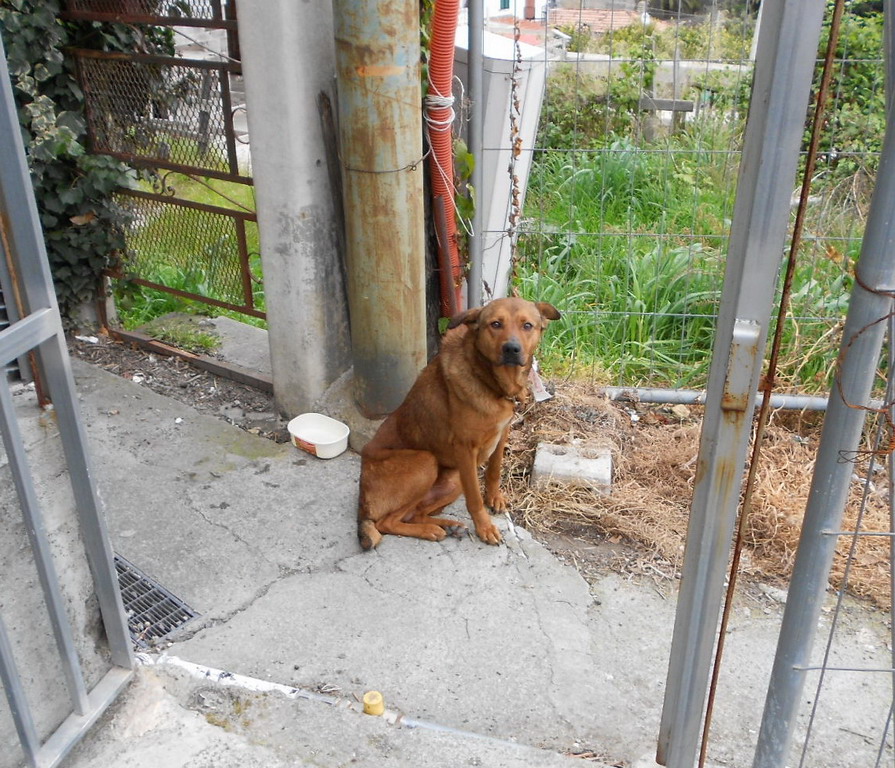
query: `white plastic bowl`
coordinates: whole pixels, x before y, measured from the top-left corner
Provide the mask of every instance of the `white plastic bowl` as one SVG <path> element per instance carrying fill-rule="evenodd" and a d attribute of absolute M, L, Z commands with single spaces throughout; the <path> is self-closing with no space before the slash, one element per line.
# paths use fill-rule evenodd
<path fill-rule="evenodd" d="M 292 419 L 287 426 L 292 442 L 296 447 L 320 458 L 325 459 L 336 457 L 347 449 L 349 430 L 347 425 L 320 413 L 309 412 L 300 415 Z"/>

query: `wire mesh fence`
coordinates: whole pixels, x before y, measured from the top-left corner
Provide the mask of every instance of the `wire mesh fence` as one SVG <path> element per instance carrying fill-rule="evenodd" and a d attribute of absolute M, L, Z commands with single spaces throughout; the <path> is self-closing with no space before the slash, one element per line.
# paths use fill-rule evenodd
<path fill-rule="evenodd" d="M 132 190 L 123 190 L 117 197 L 118 202 L 129 211 L 131 223 L 128 235 L 129 257 L 124 267 L 132 283 L 194 299 L 200 297 L 204 303 L 260 318 L 264 317 L 264 299 L 257 254 L 259 249 L 256 217 L 253 212 L 199 203 Z M 127 297 L 123 295 L 120 299 L 126 308 Z"/>
<path fill-rule="evenodd" d="M 598 382 L 620 386 L 702 388 L 705 382 L 721 286 L 745 120 L 748 113 L 755 40 L 761 17 L 756 6 L 745 2 L 733 10 L 692 16 L 638 12 L 608 3 L 606 9 L 547 10 L 542 18 L 517 24 L 514 35 L 524 43 L 540 45 L 548 66 L 548 78 L 523 220 L 518 237 L 516 280 L 522 294 L 553 302 L 564 311 L 565 321 L 553 325 L 544 348 L 548 364 L 586 371 Z M 884 121 L 880 15 L 849 15 L 838 51 L 832 98 L 811 195 L 783 353 L 783 381 L 790 391 L 816 392 L 825 390 L 850 283 L 850 269 L 857 255 Z M 793 207 L 798 199 L 794 179 Z"/>
<path fill-rule="evenodd" d="M 133 169 L 129 188 L 120 190 L 115 202 L 130 216 L 125 238 L 126 252 L 113 276 L 118 316 L 129 331 L 160 314 L 188 308 L 192 302 L 238 313 L 244 320 L 265 318 L 258 231 L 248 159 L 243 86 L 238 52 L 234 2 L 211 1 L 105 3 L 100 0 L 72 0 L 67 5 L 66 18 L 152 24 L 157 46 L 170 55 L 71 49 L 83 92 L 90 152 L 123 161 Z M 159 26 L 177 24 L 178 34 Z M 196 28 L 187 33 L 180 24 Z"/>
<path fill-rule="evenodd" d="M 824 760 L 824 749 L 819 743 L 821 734 L 835 728 L 850 745 L 855 765 L 874 766 L 891 765 L 895 754 L 895 736 L 892 707 L 870 710 L 864 707 L 844 712 L 833 700 L 849 691 L 861 690 L 866 700 L 891 701 L 893 674 L 891 607 L 886 628 L 886 611 L 876 612 L 878 632 L 866 627 L 856 630 L 852 621 L 861 609 L 850 596 L 858 590 L 873 595 L 878 606 L 891 605 L 892 536 L 890 468 L 886 459 L 890 430 L 886 417 L 881 413 L 866 425 L 861 448 L 857 454 L 849 454 L 854 473 L 853 494 L 858 498 L 848 505 L 840 530 L 824 533 L 837 541 L 831 579 L 839 586 L 825 602 L 824 613 L 811 657 L 806 657 L 804 702 L 795 730 L 789 764 L 801 767 L 819 764 Z"/>
<path fill-rule="evenodd" d="M 83 18 L 113 21 L 161 23 L 174 23 L 182 25 L 213 26 L 227 26 L 227 6 L 220 0 L 124 0 L 65 0 L 65 9 L 71 18 Z"/>
<path fill-rule="evenodd" d="M 240 177 L 232 117 L 229 72 L 234 66 L 222 62 L 186 61 L 171 57 L 112 54 L 96 51 L 78 50 L 73 52 L 76 57 L 83 89 L 92 151 L 117 157 L 129 162 L 166 168 L 183 169 L 222 177 Z"/>
<path fill-rule="evenodd" d="M 518 235 L 514 280 L 524 296 L 552 302 L 564 312 L 563 322 L 552 323 L 541 352 L 553 374 L 574 370 L 601 384 L 629 387 L 704 389 L 718 317 L 745 124 L 749 113 L 756 38 L 761 30 L 761 10 L 754 4 L 707 4 L 703 15 L 663 14 L 617 2 L 602 8 L 538 9 L 539 17 L 527 22 L 510 17 L 490 24 L 523 44 L 539 46 L 548 68 L 548 79 L 524 212 Z M 801 206 L 804 217 L 789 308 L 785 314 L 777 390 L 824 395 L 830 391 L 837 362 L 847 369 L 855 361 L 837 358 L 886 128 L 886 102 L 882 12 L 873 4 L 848 4 L 834 56 L 831 85 L 809 194 L 801 199 L 798 179 L 792 179 L 791 222 Z M 858 456 L 839 456 L 852 468 L 842 532 L 826 530 L 819 535 L 840 540 L 830 576 L 838 591 L 825 605 L 821 623 L 829 635 L 812 656 L 810 641 L 799 648 L 801 671 L 809 680 L 789 732 L 795 748 L 778 764 L 831 765 L 823 744 L 832 731 L 848 742 L 854 765 L 892 764 L 894 712 L 887 703 L 876 712 L 870 702 L 886 702 L 893 680 L 891 645 L 878 640 L 891 627 L 892 541 L 892 490 L 883 461 L 891 451 L 892 419 L 880 411 L 868 426 Z M 850 619 L 876 610 L 852 601 L 853 594 L 869 595 L 880 611 L 881 633 L 857 630 Z M 819 49 L 812 106 L 803 126 L 802 167 L 806 165 L 811 122 L 829 31 L 828 17 Z M 836 706 L 848 690 L 865 692 L 864 706 L 845 713 Z M 801 526 L 800 510 L 790 519 L 777 509 L 777 526 Z M 883 377 L 874 386 L 874 396 L 884 397 Z M 823 596 L 827 573 L 813 583 Z"/>

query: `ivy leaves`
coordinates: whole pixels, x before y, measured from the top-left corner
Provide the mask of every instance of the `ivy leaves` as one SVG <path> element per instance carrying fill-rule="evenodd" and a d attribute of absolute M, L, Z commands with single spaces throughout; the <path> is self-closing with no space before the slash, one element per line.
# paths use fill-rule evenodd
<path fill-rule="evenodd" d="M 476 162 L 474 155 L 470 153 L 466 144 L 461 138 L 455 138 L 453 144 L 454 159 L 458 193 L 455 197 L 455 204 L 458 217 L 467 220 L 471 220 L 474 214 L 476 201 L 475 190 L 470 181 Z"/>
<path fill-rule="evenodd" d="M 128 183 L 128 167 L 110 157 L 88 154 L 82 91 L 63 52 L 66 46 L 82 46 L 89 43 L 105 49 L 133 50 L 136 44 L 145 46 L 152 35 L 130 26 L 92 23 L 69 23 L 58 20 L 59 0 L 5 0 L 0 7 L 0 28 L 8 63 L 47 252 L 63 319 L 69 322 L 80 305 L 97 297 L 101 273 L 121 259 L 125 248 L 124 233 L 129 214 L 115 201 L 115 189 Z"/>

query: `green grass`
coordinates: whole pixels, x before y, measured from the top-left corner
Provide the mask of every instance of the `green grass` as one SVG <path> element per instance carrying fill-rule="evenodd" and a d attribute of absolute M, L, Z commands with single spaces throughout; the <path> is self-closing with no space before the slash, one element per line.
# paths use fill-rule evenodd
<path fill-rule="evenodd" d="M 205 354 L 219 347 L 220 341 L 217 335 L 203 329 L 192 316 L 181 314 L 157 318 L 146 325 L 145 332 L 155 338 L 196 354 Z"/>
<path fill-rule="evenodd" d="M 718 148 L 736 147 L 740 129 L 713 118 L 642 149 L 627 139 L 611 136 L 604 146 L 590 152 L 546 151 L 536 157 L 526 204 L 527 231 L 520 235 L 516 273 L 521 293 L 529 298 L 550 301 L 563 312 L 563 319 L 550 326 L 540 349 L 545 367 L 553 373 L 586 372 L 603 383 L 657 387 L 704 387 L 724 275 L 728 233 L 734 200 L 738 155 Z M 828 373 L 835 356 L 837 322 L 842 315 L 850 286 L 849 269 L 859 250 L 854 211 L 837 219 L 826 214 L 841 207 L 831 201 L 811 219 L 796 275 L 781 362 L 783 383 L 805 391 L 821 391 L 829 385 Z"/>
<path fill-rule="evenodd" d="M 175 190 L 177 197 L 195 202 L 236 210 L 255 212 L 254 186 L 210 178 L 196 178 L 176 173 L 171 173 L 166 176 L 166 185 Z"/>
<path fill-rule="evenodd" d="M 562 66 L 550 78 L 527 195 L 524 221 L 520 229 L 516 277 L 523 296 L 552 302 L 563 312 L 563 319 L 550 325 L 539 352 L 544 366 L 552 375 L 586 372 L 603 383 L 657 387 L 703 387 L 707 375 L 724 274 L 729 229 L 732 216 L 745 111 L 742 93 L 747 81 L 718 85 L 715 105 L 676 131 L 650 142 L 643 141 L 639 110 L 617 110 L 607 89 Z M 812 193 L 822 201 L 810 208 L 784 334 L 779 379 L 782 385 L 805 392 L 826 392 L 838 342 L 837 330 L 850 291 L 852 269 L 860 248 L 862 214 L 866 212 L 868 179 L 856 176 L 821 180 Z M 135 240 L 148 267 L 141 276 L 179 290 L 215 295 L 217 251 L 233 245 L 207 236 L 190 239 L 190 226 L 172 211 L 145 220 Z M 223 314 L 261 326 L 264 322 L 123 282 L 118 289 L 118 307 L 127 329 L 172 312 Z M 172 173 L 166 178 L 179 197 L 224 208 L 254 208 L 252 187 L 213 180 L 205 184 Z M 257 227 L 251 226 L 248 237 L 253 273 L 261 277 Z M 264 308 L 263 291 L 259 281 L 255 293 L 256 307 Z"/>
<path fill-rule="evenodd" d="M 235 234 L 227 229 L 217 228 L 215 217 L 180 207 L 160 204 L 143 215 L 128 240 L 132 255 L 128 266 L 134 276 L 169 287 L 238 305 L 244 302 Z M 266 327 L 265 320 L 197 301 L 188 300 L 167 292 L 136 285 L 126 279 L 115 284 L 115 298 L 122 324 L 129 330 L 143 325 L 164 314 L 178 312 L 229 317 L 255 326 Z M 164 187 L 180 199 L 232 210 L 254 211 L 254 188 L 247 185 L 213 179 L 199 179 L 169 172 L 162 179 Z M 254 278 L 253 302 L 256 309 L 265 310 L 258 229 L 255 222 L 246 222 L 246 238 L 251 272 Z M 140 187 L 148 191 L 151 185 L 143 180 Z"/>

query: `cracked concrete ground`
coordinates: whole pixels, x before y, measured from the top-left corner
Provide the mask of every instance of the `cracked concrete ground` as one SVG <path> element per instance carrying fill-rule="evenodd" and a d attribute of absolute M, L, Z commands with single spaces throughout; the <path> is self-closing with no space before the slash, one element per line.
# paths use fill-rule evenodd
<path fill-rule="evenodd" d="M 467 535 L 437 544 L 388 536 L 377 551 L 360 552 L 354 533 L 359 458 L 351 452 L 324 462 L 244 432 L 91 366 L 73 363 L 114 549 L 202 614 L 182 630 L 165 653 L 189 663 L 336 697 L 345 707 L 244 690 L 209 709 L 217 687 L 158 665 L 142 667 L 131 690 L 69 759 L 71 768 L 158 765 L 192 768 L 245 765 L 561 765 L 569 760 L 556 753 L 594 752 L 607 763 L 630 765 L 654 755 L 675 604 L 650 586 L 610 573 L 589 584 L 524 532 L 501 519 L 506 545 L 490 547 Z M 709 757 L 712 762 L 744 766 L 750 763 L 779 624 L 780 606 L 770 601 L 749 603 L 734 614 Z M 866 742 L 877 721 L 871 714 L 891 701 L 886 683 L 864 682 L 861 705 L 836 706 L 849 698 L 847 683 L 835 694 L 829 728 L 818 739 L 816 766 L 858 765 L 856 758 L 875 749 Z M 888 664 L 885 626 L 860 616 L 861 644 L 846 646 L 841 661 Z M 352 711 L 365 690 L 381 690 L 390 710 L 442 729 L 402 729 Z M 448 732 L 452 729 L 488 737 L 484 740 Z"/>

